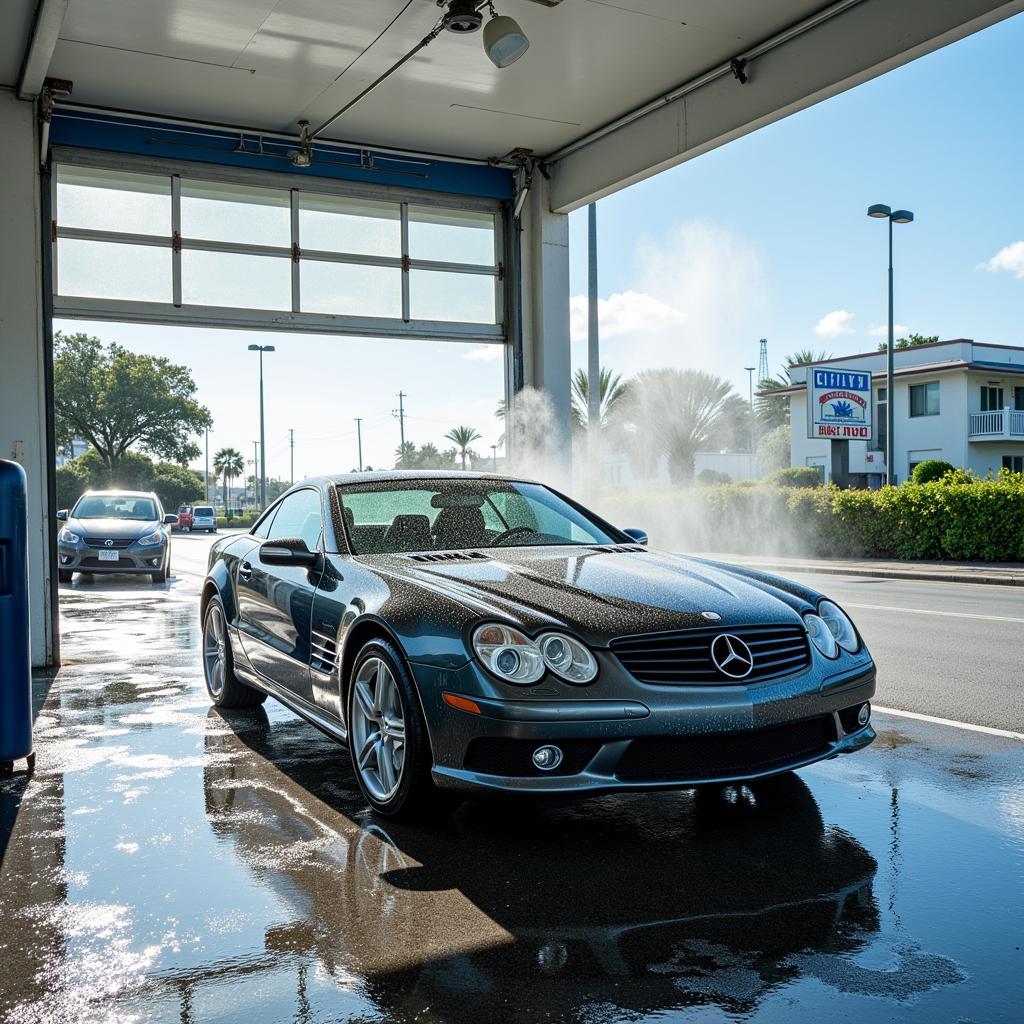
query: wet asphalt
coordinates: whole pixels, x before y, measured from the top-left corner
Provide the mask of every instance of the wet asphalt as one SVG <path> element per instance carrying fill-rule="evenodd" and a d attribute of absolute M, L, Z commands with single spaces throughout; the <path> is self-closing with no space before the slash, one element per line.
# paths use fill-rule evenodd
<path fill-rule="evenodd" d="M 62 589 L 64 667 L 54 680 L 37 679 L 37 772 L 0 781 L 0 1019 L 11 1022 L 158 1021 L 485 1021 L 489 1024 L 529 1021 L 1019 1021 L 1024 998 L 1024 745 L 1021 741 L 878 715 L 879 740 L 865 752 L 802 770 L 767 787 L 597 798 L 577 803 L 470 802 L 454 815 L 425 826 L 396 825 L 373 818 L 360 798 L 342 750 L 272 700 L 257 712 L 218 714 L 207 702 L 199 662 L 198 583 L 180 544 L 176 578 L 168 585 L 115 577 Z"/>

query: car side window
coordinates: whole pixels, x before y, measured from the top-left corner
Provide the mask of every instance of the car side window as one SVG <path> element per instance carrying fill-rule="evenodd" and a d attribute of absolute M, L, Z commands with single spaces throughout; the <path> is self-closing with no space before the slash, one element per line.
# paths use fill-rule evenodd
<path fill-rule="evenodd" d="M 267 533 L 267 540 L 278 540 L 288 538 L 302 538 L 310 550 L 316 550 L 322 530 L 321 511 L 321 500 L 318 490 L 304 489 L 288 496 L 281 502 Z"/>
<path fill-rule="evenodd" d="M 277 511 L 280 506 L 277 506 L 270 511 L 259 523 L 252 531 L 252 536 L 263 539 L 267 539 L 273 522 L 276 517 Z"/>

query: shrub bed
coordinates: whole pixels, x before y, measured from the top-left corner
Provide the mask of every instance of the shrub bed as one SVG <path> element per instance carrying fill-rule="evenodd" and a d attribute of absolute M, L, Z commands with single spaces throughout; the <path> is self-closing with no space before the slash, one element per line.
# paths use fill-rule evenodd
<path fill-rule="evenodd" d="M 813 557 L 854 557 L 869 556 L 906 559 L 949 559 L 973 561 L 1024 561 L 1024 474 L 1001 473 L 997 478 L 979 480 L 959 471 L 927 483 L 907 483 L 874 491 L 813 487 L 737 484 L 683 489 L 664 486 L 606 495 L 599 504 L 602 513 L 614 523 L 648 529 L 653 545 L 679 550 L 802 555 Z"/>

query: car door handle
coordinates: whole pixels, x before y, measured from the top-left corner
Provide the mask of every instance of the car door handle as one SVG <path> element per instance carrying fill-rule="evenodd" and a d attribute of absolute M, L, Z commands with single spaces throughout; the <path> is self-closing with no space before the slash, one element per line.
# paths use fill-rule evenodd
<path fill-rule="evenodd" d="M 239 578 L 248 582 L 251 579 L 253 570 L 251 564 L 246 561 L 242 561 L 239 566 L 238 573 Z"/>

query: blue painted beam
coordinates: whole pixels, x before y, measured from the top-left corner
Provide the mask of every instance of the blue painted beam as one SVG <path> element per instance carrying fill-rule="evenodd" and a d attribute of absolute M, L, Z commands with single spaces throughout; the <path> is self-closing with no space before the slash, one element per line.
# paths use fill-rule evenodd
<path fill-rule="evenodd" d="M 503 200 L 511 199 L 514 193 L 513 176 L 509 170 L 485 165 L 466 164 L 425 157 L 404 157 L 376 152 L 371 148 L 313 146 L 313 164 L 307 168 L 294 167 L 287 155 L 296 145 L 283 140 L 265 138 L 254 132 L 234 132 L 158 122 L 112 114 L 71 110 L 56 110 L 51 121 L 51 144 L 169 159 L 273 171 L 303 177 L 336 179 Z"/>

